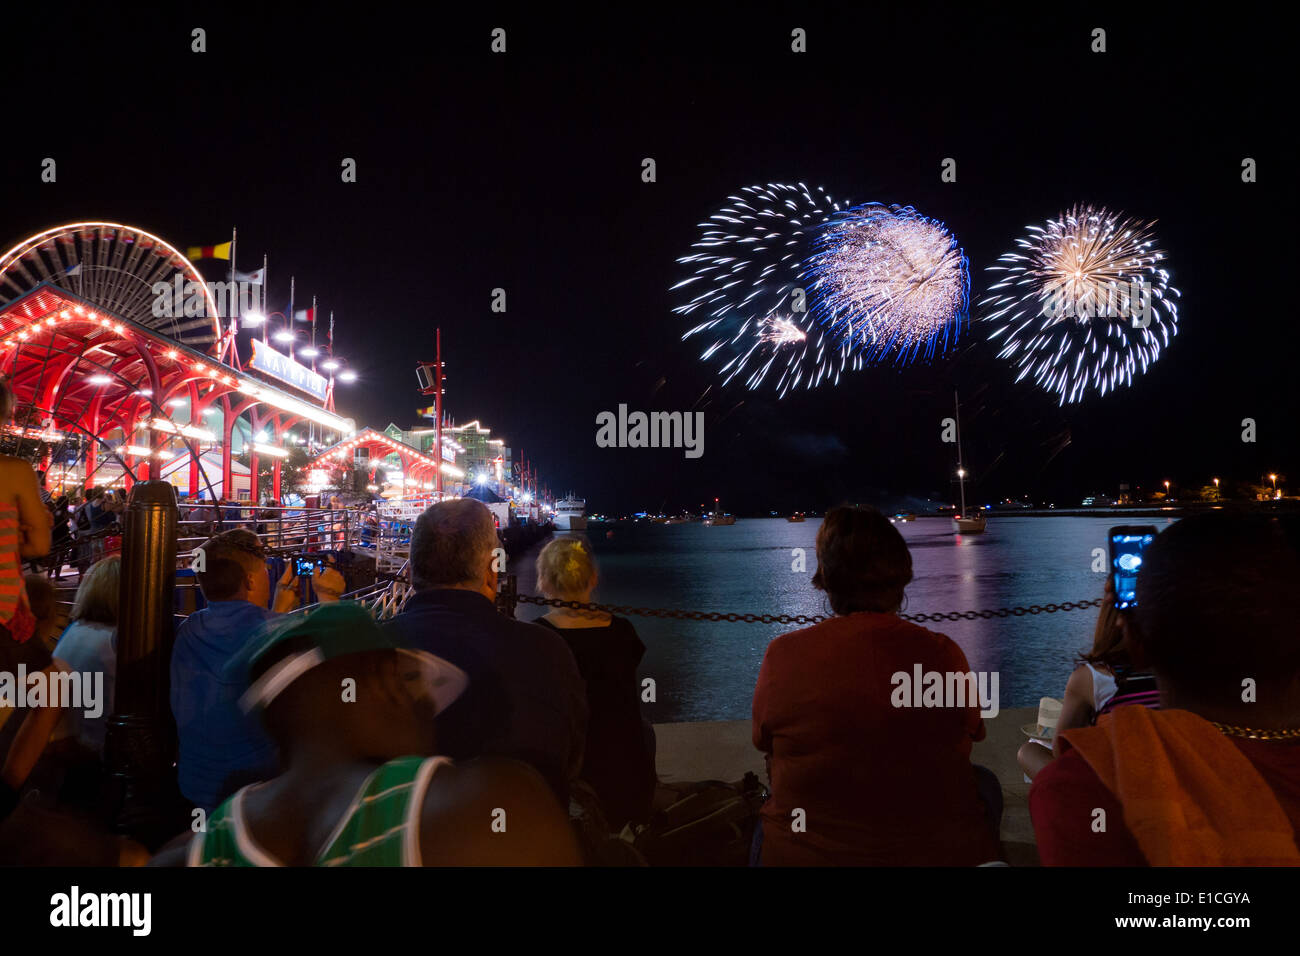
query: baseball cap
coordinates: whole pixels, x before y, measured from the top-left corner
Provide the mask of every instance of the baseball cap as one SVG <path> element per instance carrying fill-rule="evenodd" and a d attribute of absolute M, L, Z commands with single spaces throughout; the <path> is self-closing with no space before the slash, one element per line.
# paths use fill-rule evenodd
<path fill-rule="evenodd" d="M 405 645 L 380 626 L 365 606 L 353 601 L 340 601 L 321 605 L 307 612 L 280 616 L 268 622 L 246 646 L 227 664 L 226 672 L 249 686 L 238 702 L 245 712 L 264 709 L 299 677 L 326 661 L 351 654 L 388 649 L 395 650 L 420 668 L 419 682 L 432 701 L 436 713 L 441 713 L 465 691 L 469 683 L 468 675 L 453 664 L 427 651 Z"/>

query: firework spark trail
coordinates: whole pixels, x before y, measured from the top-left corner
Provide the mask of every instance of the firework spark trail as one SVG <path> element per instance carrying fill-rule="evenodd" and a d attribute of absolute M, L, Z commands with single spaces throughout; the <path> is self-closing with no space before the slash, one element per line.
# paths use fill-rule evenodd
<path fill-rule="evenodd" d="M 704 337 L 701 359 L 719 361 L 724 385 L 740 376 L 749 389 L 758 389 L 772 375 L 779 397 L 797 388 L 837 383 L 844 370 L 861 366 L 858 358 L 830 343 L 805 311 L 795 311 L 796 290 L 803 290 L 803 267 L 818 228 L 842 208 L 821 190 L 800 185 L 771 184 L 747 187 L 727 199 L 729 203 L 700 225 L 701 235 L 692 247 L 695 251 L 677 261 L 694 269 L 693 274 L 671 288 L 691 297 L 673 312 L 700 320 L 682 338 Z"/>
<path fill-rule="evenodd" d="M 816 303 L 811 313 L 834 342 L 872 364 L 889 360 L 903 365 L 923 354 L 929 360 L 955 342 L 969 315 L 969 262 L 944 224 L 921 215 L 914 208 L 870 203 L 837 214 L 821 229 L 805 271 Z"/>
<path fill-rule="evenodd" d="M 1091 387 L 1103 395 L 1146 371 L 1177 332 L 1177 289 L 1169 285 L 1170 274 L 1162 265 L 1166 255 L 1154 245 L 1153 225 L 1089 206 L 1078 206 L 1041 226 L 1028 226 L 1028 235 L 1016 241 L 1022 252 L 1003 255 L 989 271 L 1006 273 L 980 302 L 981 321 L 993 325 L 988 338 L 1000 346 L 999 357 L 1009 359 L 1018 370 L 1017 382 L 1031 375 L 1038 386 L 1058 395 L 1060 405 L 1080 401 Z"/>

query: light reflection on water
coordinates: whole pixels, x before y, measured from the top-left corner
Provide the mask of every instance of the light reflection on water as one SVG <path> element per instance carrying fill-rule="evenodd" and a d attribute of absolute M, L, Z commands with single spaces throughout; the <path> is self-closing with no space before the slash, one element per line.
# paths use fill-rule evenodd
<path fill-rule="evenodd" d="M 619 526 L 608 539 L 605 527 L 593 525 L 587 535 L 600 566 L 597 600 L 622 605 L 745 613 L 829 614 L 825 596 L 810 586 L 816 566 L 814 542 L 820 522 L 811 517 L 801 524 L 779 519 L 740 519 L 735 526 L 707 527 L 699 524 Z M 949 520 L 921 518 L 897 525 L 913 554 L 914 580 L 907 590 L 906 612 L 965 611 L 1093 599 L 1101 596 L 1105 576 L 1092 570 L 1095 548 L 1105 549 L 1107 528 L 1128 522 L 1122 517 L 1029 517 L 993 514 L 983 535 L 953 535 Z M 630 618 L 648 649 L 639 674 L 656 679 L 659 702 L 642 708 L 654 722 L 747 719 L 761 658 L 769 640 L 798 626 L 670 620 L 637 616 Z M 1096 609 L 1057 613 L 924 624 L 959 643 L 975 671 L 999 671 L 1001 707 L 1036 706 L 1041 696 L 1061 697 L 1076 654 L 1091 644 Z M 522 593 L 537 594 L 531 553 L 512 563 Z M 806 571 L 792 571 L 794 548 L 806 549 Z M 534 619 L 542 609 L 520 604 L 519 618 Z M 1173 519 L 1141 519 L 1163 530 Z"/>

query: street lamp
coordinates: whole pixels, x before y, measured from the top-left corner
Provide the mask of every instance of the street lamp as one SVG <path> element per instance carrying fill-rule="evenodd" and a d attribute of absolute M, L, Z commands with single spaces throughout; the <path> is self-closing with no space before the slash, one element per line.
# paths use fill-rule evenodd
<path fill-rule="evenodd" d="M 1277 486 L 1276 488 L 1277 474 L 1270 474 L 1269 477 L 1272 482 L 1273 486 L 1274 497 L 1277 498 Z"/>
<path fill-rule="evenodd" d="M 267 313 L 257 312 L 248 313 L 240 317 L 247 326 L 262 326 L 263 330 L 263 341 L 266 342 L 270 333 L 271 320 L 277 317 L 287 322 L 287 318 L 284 313 L 279 311 Z"/>

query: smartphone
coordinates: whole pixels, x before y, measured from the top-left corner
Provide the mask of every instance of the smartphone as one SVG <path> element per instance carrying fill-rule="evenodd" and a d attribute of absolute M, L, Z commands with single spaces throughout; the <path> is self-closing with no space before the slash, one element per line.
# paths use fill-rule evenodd
<path fill-rule="evenodd" d="M 295 576 L 310 576 L 315 573 L 315 569 L 321 566 L 323 562 L 308 558 L 298 557 L 294 559 Z"/>
<path fill-rule="evenodd" d="M 1115 608 L 1120 609 L 1132 608 L 1137 602 L 1136 589 L 1137 577 L 1142 565 L 1145 550 L 1155 538 L 1157 531 L 1154 526 L 1120 526 L 1109 529 L 1109 546 L 1114 592 Z"/>

